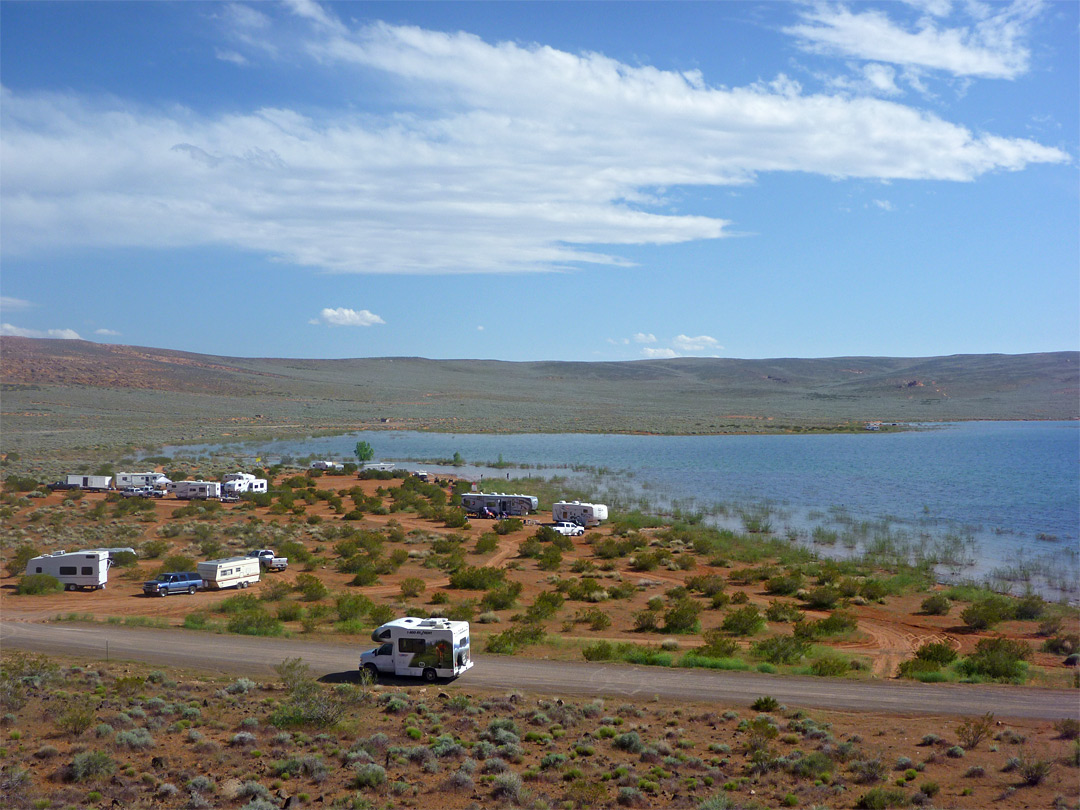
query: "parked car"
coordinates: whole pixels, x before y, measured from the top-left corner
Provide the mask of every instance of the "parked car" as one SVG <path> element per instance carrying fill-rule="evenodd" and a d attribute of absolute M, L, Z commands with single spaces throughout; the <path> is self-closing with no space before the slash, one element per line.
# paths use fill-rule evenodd
<path fill-rule="evenodd" d="M 567 521 L 562 521 L 554 523 L 552 528 L 557 532 L 565 536 L 579 536 L 584 534 L 585 530 L 583 527 L 575 523 Z"/>
<path fill-rule="evenodd" d="M 64 481 L 57 481 L 47 485 L 47 488 L 54 491 L 59 490 L 69 490 L 80 489 L 80 485 Z"/>
<path fill-rule="evenodd" d="M 135 497 L 151 497 L 152 489 L 151 487 L 140 486 L 126 487 L 121 493 L 122 497 L 126 498 Z"/>
<path fill-rule="evenodd" d="M 143 583 L 143 590 L 146 595 L 166 596 L 172 594 L 185 592 L 191 594 L 204 588 L 204 583 L 200 575 L 195 572 L 168 572 L 160 574 L 153 580 Z"/>

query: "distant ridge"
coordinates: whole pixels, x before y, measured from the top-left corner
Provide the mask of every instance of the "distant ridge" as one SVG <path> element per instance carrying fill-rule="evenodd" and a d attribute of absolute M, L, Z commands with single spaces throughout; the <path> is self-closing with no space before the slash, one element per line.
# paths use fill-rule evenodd
<path fill-rule="evenodd" d="M 151 420 L 166 441 L 179 432 L 192 439 L 254 430 L 351 430 L 379 427 L 430 429 L 447 431 L 724 433 L 801 430 L 858 421 L 939 421 L 981 419 L 1080 419 L 1080 352 L 1061 352 L 1015 355 L 993 354 L 911 358 L 874 357 L 742 359 L 688 358 L 610 362 L 520 362 L 407 358 L 307 359 L 241 358 L 73 340 L 1 337 L 0 374 L 4 387 L 4 432 L 63 427 L 65 410 L 72 421 L 94 417 L 99 429 L 116 428 L 118 420 L 141 437 Z"/>

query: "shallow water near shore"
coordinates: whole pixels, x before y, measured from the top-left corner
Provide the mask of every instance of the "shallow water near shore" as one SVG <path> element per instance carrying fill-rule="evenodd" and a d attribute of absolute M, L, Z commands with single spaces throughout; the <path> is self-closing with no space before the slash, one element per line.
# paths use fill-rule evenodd
<path fill-rule="evenodd" d="M 893 433 L 735 436 L 652 436 L 593 434 L 446 434 L 406 431 L 370 432 L 253 444 L 163 448 L 166 455 L 234 454 L 242 460 L 312 457 L 350 459 L 357 440 L 369 441 L 379 459 L 399 461 L 399 467 L 451 473 L 482 481 L 483 489 L 496 490 L 504 478 L 568 476 L 616 509 L 642 508 L 702 516 L 708 523 L 742 529 L 753 519 L 766 521 L 773 531 L 831 557 L 875 551 L 886 558 L 935 559 L 942 580 L 989 579 L 1000 587 L 1034 587 L 1050 596 L 1077 599 L 1080 532 L 1080 422 L 972 422 L 920 425 L 918 429 Z M 467 461 L 463 467 L 428 463 L 457 454 Z M 510 467 L 491 468 L 500 458 Z"/>

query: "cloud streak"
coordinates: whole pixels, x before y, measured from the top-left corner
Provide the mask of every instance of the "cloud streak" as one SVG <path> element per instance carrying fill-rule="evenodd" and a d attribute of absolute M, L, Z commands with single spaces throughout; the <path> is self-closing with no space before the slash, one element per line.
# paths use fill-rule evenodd
<path fill-rule="evenodd" d="M 446 33 L 380 23 L 351 28 L 322 6 L 296 0 L 286 21 L 247 7 L 231 4 L 219 14 L 232 39 L 218 53 L 246 59 L 245 71 L 285 52 L 400 91 L 402 109 L 382 116 L 344 111 L 306 115 L 282 107 L 207 114 L 188 109 L 140 107 L 120 100 L 3 90 L 2 249 L 7 256 L 74 247 L 172 247 L 204 245 L 259 252 L 286 263 L 340 273 L 488 273 L 551 271 L 590 265 L 628 265 L 618 246 L 671 244 L 724 237 L 727 220 L 679 212 L 665 195 L 672 187 L 746 185 L 765 172 L 793 172 L 845 178 L 971 181 L 988 172 L 1068 161 L 1066 153 L 1030 140 L 975 133 L 918 109 L 879 99 L 806 94 L 787 78 L 740 88 L 711 88 L 702 74 L 628 65 L 596 53 L 573 54 L 537 44 L 490 43 L 468 33 Z M 844 31 L 876 22 L 861 15 L 815 12 L 810 28 Z M 866 75 L 888 93 L 891 73 L 878 68 Z"/>
<path fill-rule="evenodd" d="M 332 326 L 348 326 L 369 327 L 375 325 L 385 324 L 384 320 L 379 316 L 365 309 L 355 310 L 348 308 L 342 307 L 338 308 L 322 308 L 319 318 L 311 320 L 311 324 L 320 324 Z"/>
<path fill-rule="evenodd" d="M 10 336 L 40 338 L 73 339 L 82 339 L 80 335 L 74 330 L 65 328 L 59 329 L 38 330 L 19 327 L 6 322 L 0 324 L 0 336 Z"/>

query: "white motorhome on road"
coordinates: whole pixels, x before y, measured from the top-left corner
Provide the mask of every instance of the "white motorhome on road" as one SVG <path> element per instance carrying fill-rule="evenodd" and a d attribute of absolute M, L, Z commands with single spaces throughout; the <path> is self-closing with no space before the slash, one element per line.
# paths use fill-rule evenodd
<path fill-rule="evenodd" d="M 464 493 L 461 497 L 461 506 L 470 514 L 482 514 L 489 513 L 494 516 L 505 515 L 524 515 L 536 511 L 538 507 L 538 497 L 518 494 L 484 493 Z"/>
<path fill-rule="evenodd" d="M 442 618 L 423 619 L 414 617 L 403 617 L 382 625 L 372 633 L 372 639 L 381 645 L 361 654 L 360 669 L 376 680 L 380 674 L 422 677 L 425 681 L 432 682 L 439 678 L 454 678 L 473 667 L 470 651 L 470 630 L 468 621 L 453 621 Z"/>
<path fill-rule="evenodd" d="M 25 574 L 46 574 L 57 578 L 67 591 L 86 588 L 93 590 L 104 589 L 108 578 L 108 570 L 111 565 L 109 551 L 105 549 L 96 549 L 68 553 L 61 551 L 32 558 L 27 564 Z"/>
<path fill-rule="evenodd" d="M 244 493 L 264 493 L 268 491 L 268 479 L 258 478 L 251 474 L 240 472 L 226 474 L 222 478 L 222 493 L 228 495 L 238 495 Z"/>
<path fill-rule="evenodd" d="M 578 501 L 568 502 L 563 501 L 553 504 L 552 513 L 554 521 L 558 522 L 563 521 L 576 523 L 584 527 L 598 526 L 601 522 L 608 519 L 608 507 L 604 504 L 583 503 Z"/>
<path fill-rule="evenodd" d="M 68 474 L 65 479 L 68 486 L 94 491 L 108 491 L 112 486 L 112 476 L 102 475 L 90 475 Z"/>
<path fill-rule="evenodd" d="M 199 562 L 196 567 L 198 573 L 203 580 L 207 589 L 246 588 L 249 584 L 258 583 L 260 578 L 260 560 L 252 557 L 232 557 L 222 559 Z"/>
<path fill-rule="evenodd" d="M 221 484 L 217 482 L 200 481 L 181 481 L 168 484 L 168 491 L 172 493 L 179 499 L 219 499 L 221 495 Z"/>

